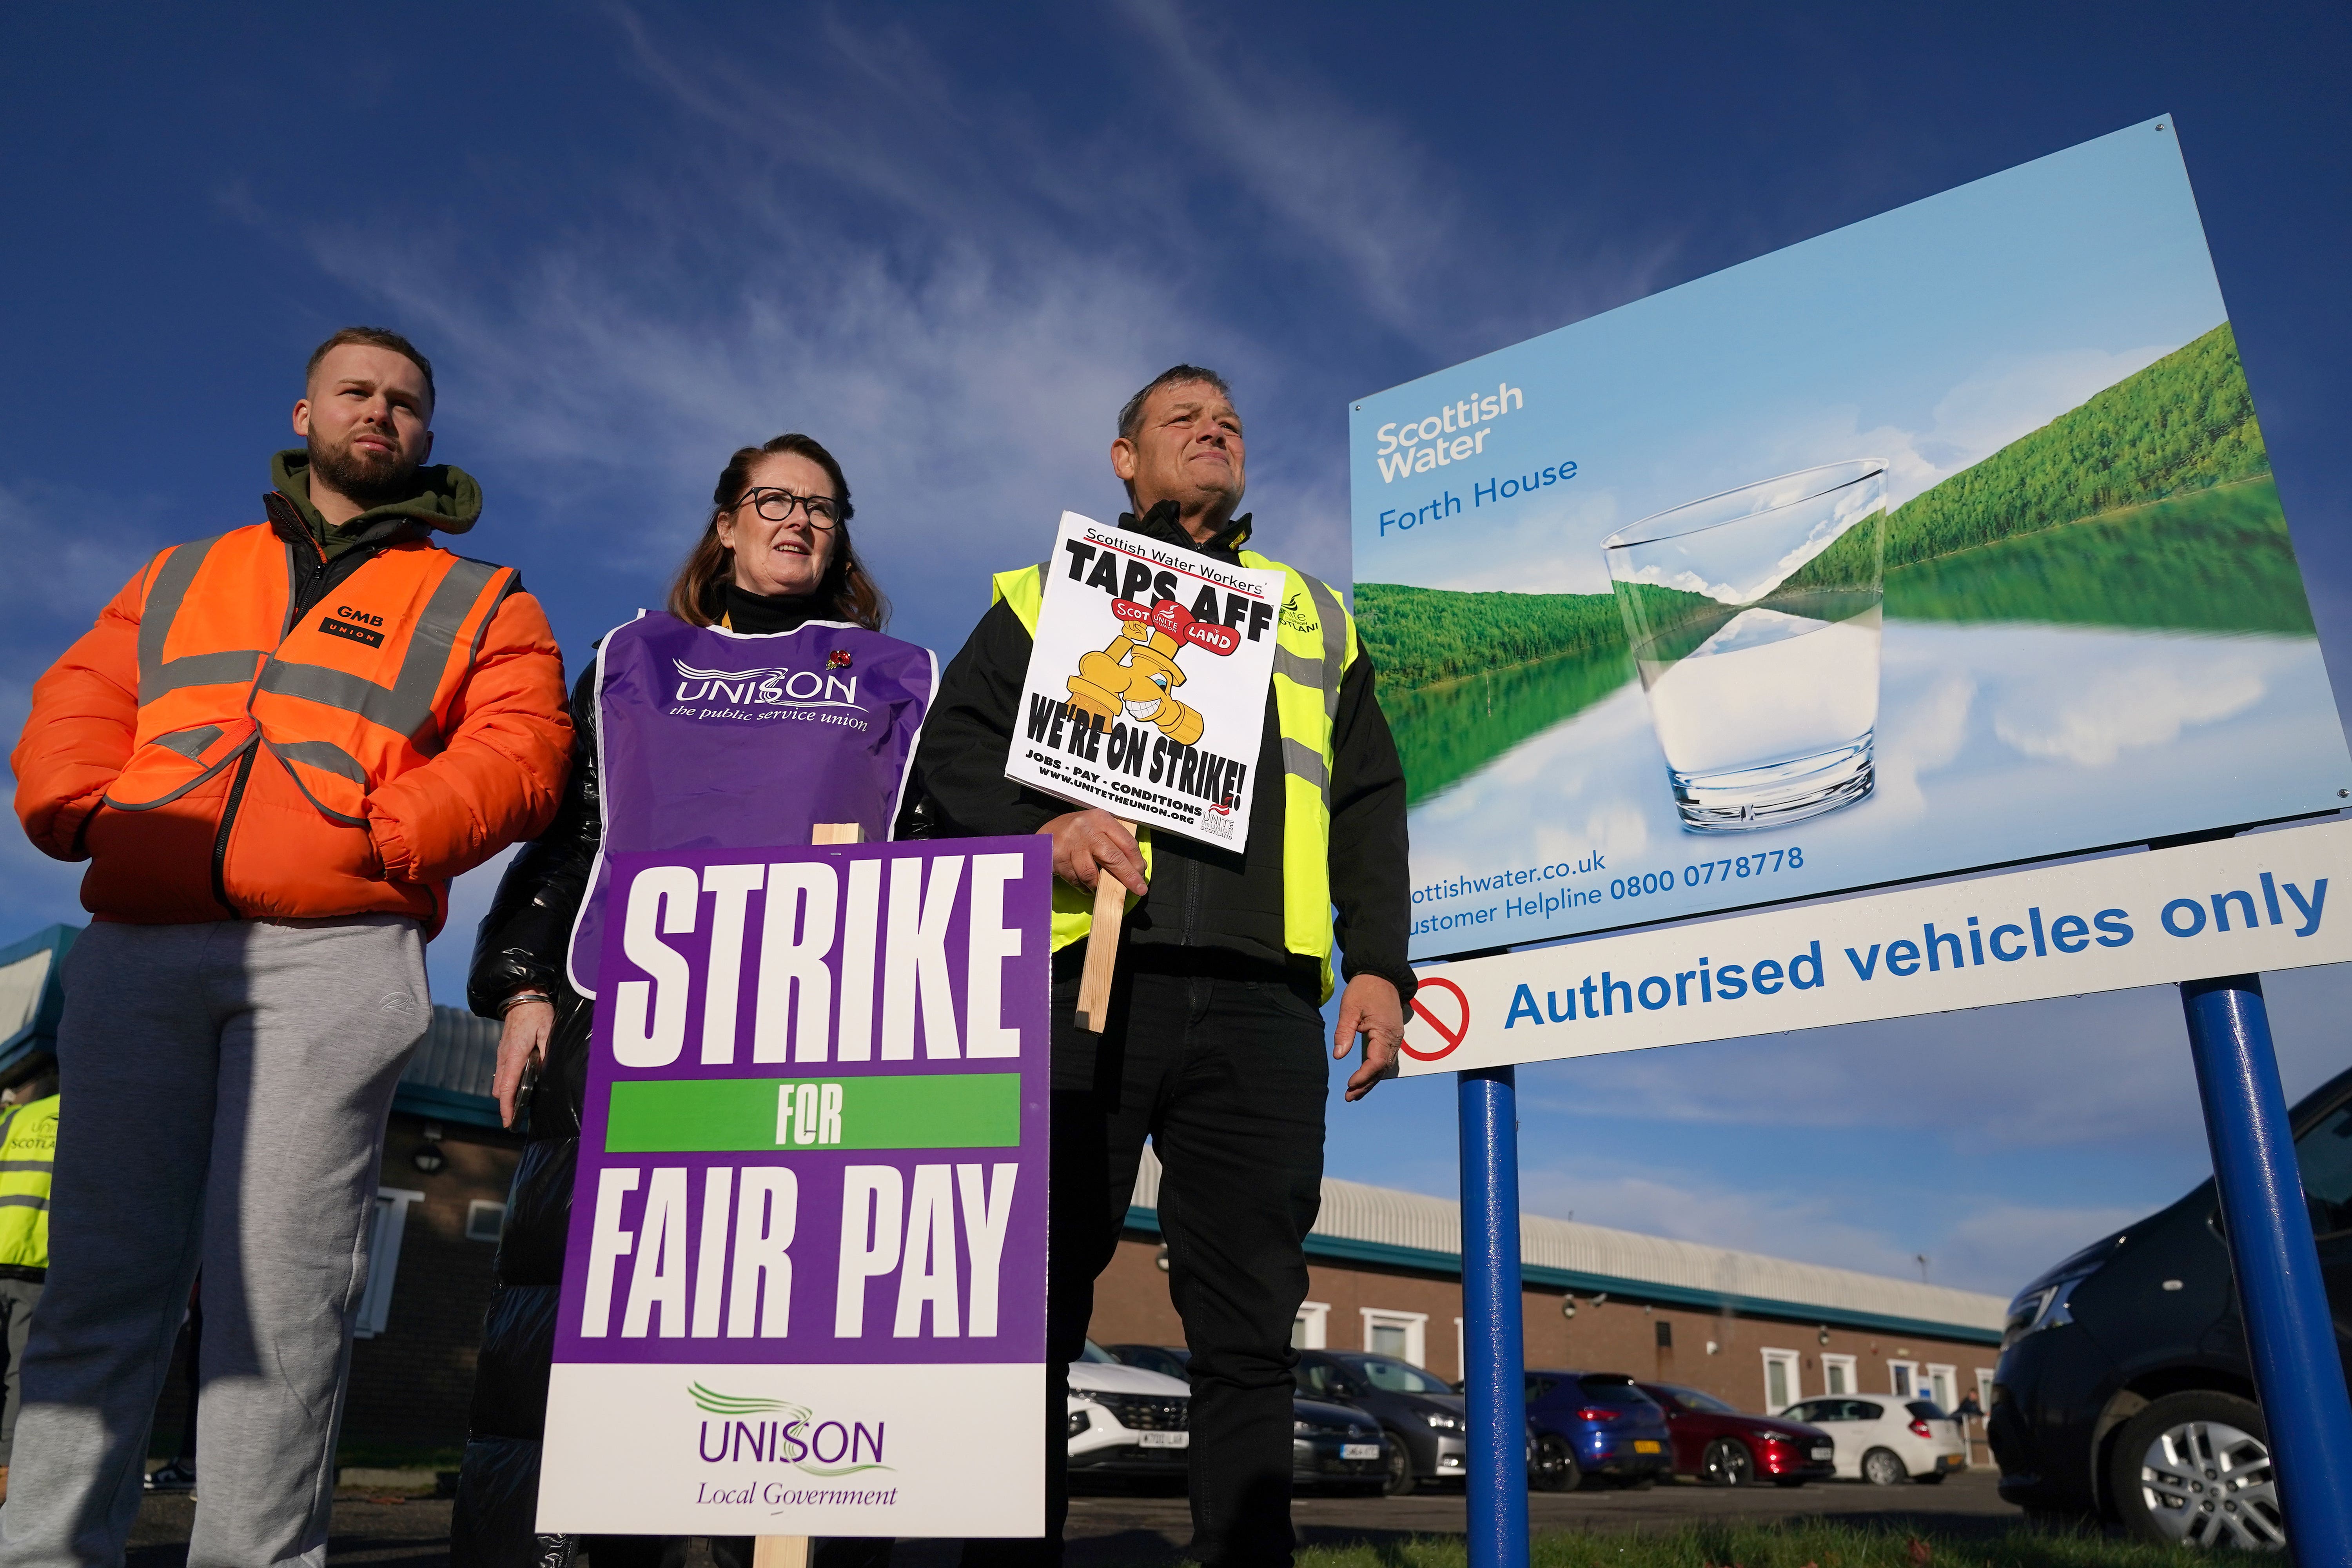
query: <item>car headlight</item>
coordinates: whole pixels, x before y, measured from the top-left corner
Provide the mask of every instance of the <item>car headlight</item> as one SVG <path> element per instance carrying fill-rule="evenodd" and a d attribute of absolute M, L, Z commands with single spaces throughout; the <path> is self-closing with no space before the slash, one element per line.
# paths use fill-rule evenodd
<path fill-rule="evenodd" d="M 1424 1414 L 1422 1418 L 1426 1425 L 1433 1430 L 1452 1432 L 1466 1431 L 1466 1423 L 1464 1418 L 1448 1414 L 1433 1412 Z"/>
<path fill-rule="evenodd" d="M 1798 1440 L 1793 1435 L 1783 1432 L 1751 1429 L 1748 1436 L 1758 1442 L 1768 1444 L 1777 1443 L 1792 1444 Z"/>
<path fill-rule="evenodd" d="M 1084 1408 L 1070 1410 L 1067 1415 L 1066 1436 L 1073 1438 L 1088 1429 L 1091 1424 L 1089 1412 Z"/>
<path fill-rule="evenodd" d="M 2010 1305 L 2000 1348 L 2004 1351 L 2032 1333 L 2074 1322 L 2068 1307 L 2072 1291 L 2096 1269 L 2070 1274 L 2020 1294 Z"/>
<path fill-rule="evenodd" d="M 1295 1437 L 1308 1437 L 1313 1436 L 1320 1429 L 1315 1424 L 1303 1420 L 1295 1420 L 1293 1429 Z"/>

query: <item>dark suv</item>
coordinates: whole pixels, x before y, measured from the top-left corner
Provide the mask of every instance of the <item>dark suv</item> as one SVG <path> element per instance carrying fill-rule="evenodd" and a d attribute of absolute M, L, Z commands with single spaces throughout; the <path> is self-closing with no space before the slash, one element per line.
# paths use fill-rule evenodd
<path fill-rule="evenodd" d="M 1384 1489 L 1391 1495 L 1405 1495 L 1433 1480 L 1460 1481 L 1465 1476 L 1467 1426 L 1465 1397 L 1436 1377 L 1397 1358 L 1370 1352 L 1304 1351 L 1296 1372 L 1297 1389 L 1309 1398 L 1353 1406 L 1363 1411 L 1381 1426 L 1388 1446 L 1384 1454 L 1388 1468 Z"/>
<path fill-rule="evenodd" d="M 2285 1536 L 2214 1186 L 2210 1180 L 2174 1205 L 2068 1258 L 2029 1284 L 2011 1305 L 1987 1427 L 2005 1500 L 2039 1513 L 2105 1515 L 2147 1541 L 2282 1550 Z M 2343 1074 L 2301 1101 L 2289 1116 L 2341 1354 L 2352 1318 L 2352 1072 Z"/>

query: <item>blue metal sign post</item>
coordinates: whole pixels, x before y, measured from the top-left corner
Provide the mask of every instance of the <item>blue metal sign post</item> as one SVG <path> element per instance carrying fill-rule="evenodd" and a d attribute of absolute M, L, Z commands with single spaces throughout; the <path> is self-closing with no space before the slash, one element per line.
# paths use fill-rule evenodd
<path fill-rule="evenodd" d="M 2258 975 L 2248 974 L 2183 983 L 2180 989 L 2253 1369 L 2294 1558 L 2310 1568 L 2352 1564 L 2352 1411 L 2300 1178 Z M 1465 1173 L 1467 1089 L 1465 1086 Z"/>
<path fill-rule="evenodd" d="M 1469 1568 L 1523 1568 L 1528 1561 L 1524 1367 L 1515 1070 L 1506 1066 L 1458 1073 L 1464 1306 L 1465 1383 L 1468 1418 L 1465 1483 Z"/>

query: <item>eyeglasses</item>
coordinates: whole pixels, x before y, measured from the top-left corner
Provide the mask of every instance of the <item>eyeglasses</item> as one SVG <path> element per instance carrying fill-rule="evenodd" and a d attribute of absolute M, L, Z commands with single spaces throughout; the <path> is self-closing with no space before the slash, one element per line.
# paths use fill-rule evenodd
<path fill-rule="evenodd" d="M 831 531 L 839 525 L 841 510 L 838 502 L 828 497 L 802 495 L 781 489 L 762 488 L 751 490 L 737 504 L 738 508 L 746 502 L 752 504 L 760 516 L 767 521 L 783 522 L 790 520 L 795 509 L 802 510 L 812 527 L 821 531 Z"/>

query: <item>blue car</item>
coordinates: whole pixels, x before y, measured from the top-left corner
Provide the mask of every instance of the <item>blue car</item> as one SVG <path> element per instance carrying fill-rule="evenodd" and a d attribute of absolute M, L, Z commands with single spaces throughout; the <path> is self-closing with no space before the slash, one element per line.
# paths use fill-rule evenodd
<path fill-rule="evenodd" d="M 1529 1485 L 1533 1490 L 1573 1491 L 1590 1477 L 1602 1476 L 1633 1488 L 1645 1488 L 1672 1474 L 1674 1459 L 1666 1414 L 1623 1373 L 1530 1369 L 1526 1375 Z"/>

